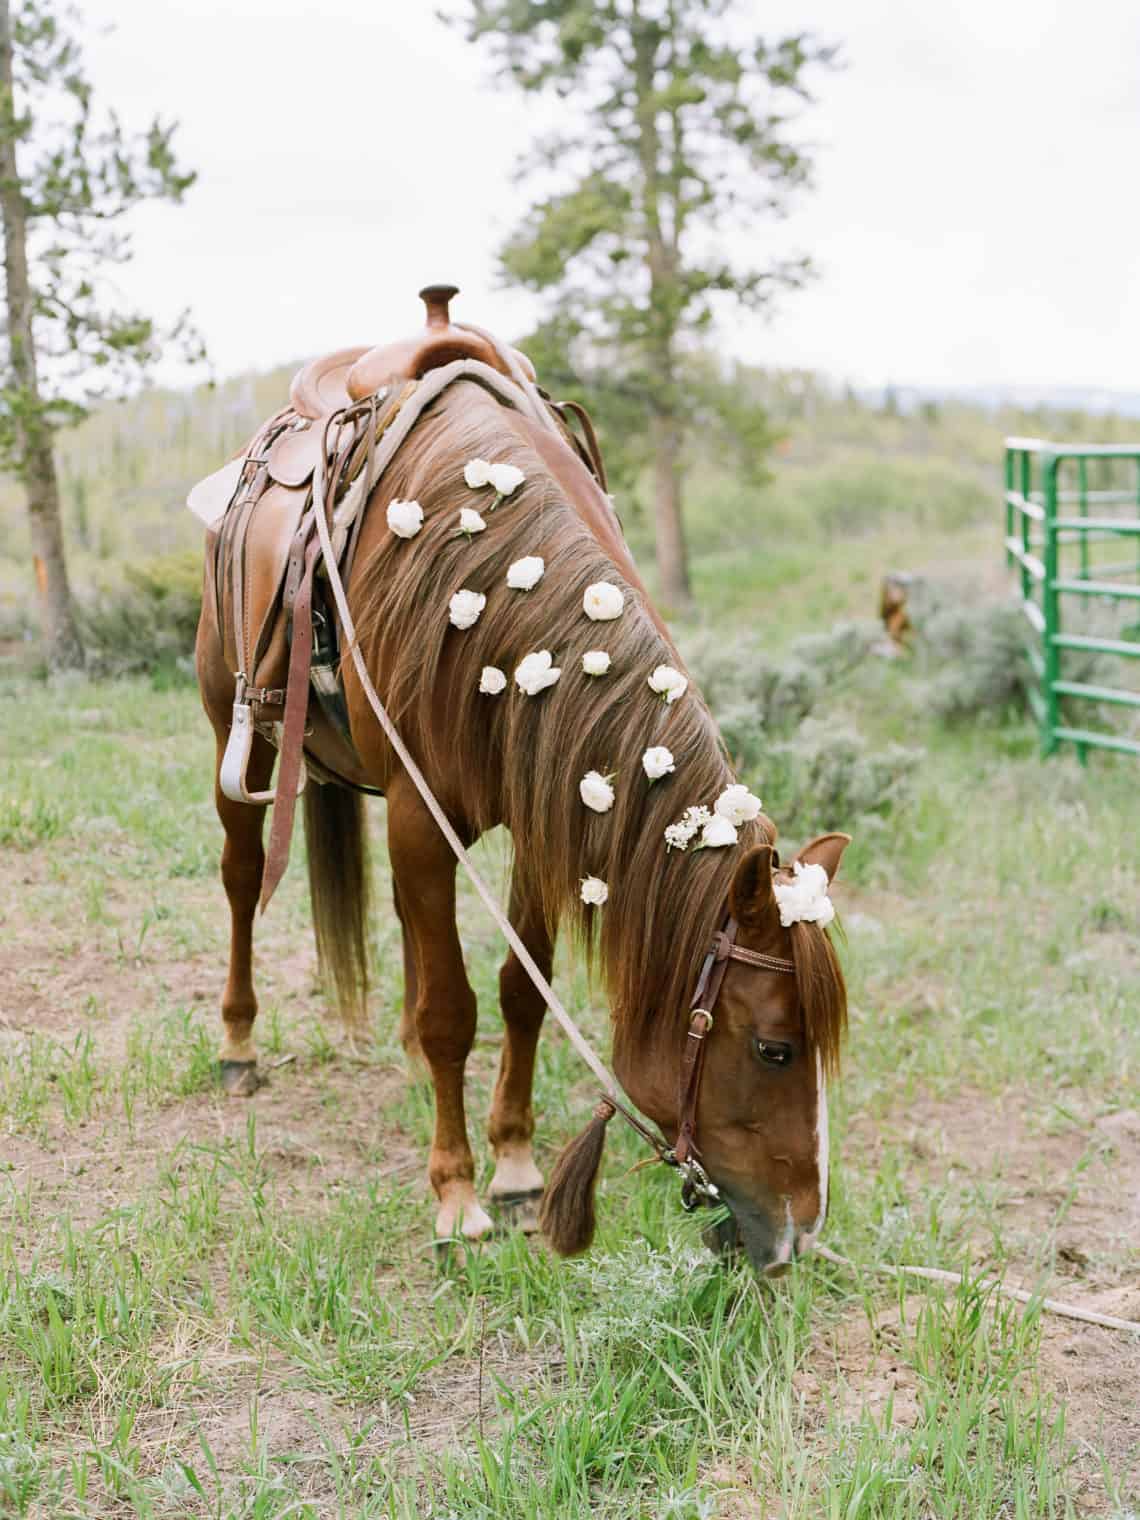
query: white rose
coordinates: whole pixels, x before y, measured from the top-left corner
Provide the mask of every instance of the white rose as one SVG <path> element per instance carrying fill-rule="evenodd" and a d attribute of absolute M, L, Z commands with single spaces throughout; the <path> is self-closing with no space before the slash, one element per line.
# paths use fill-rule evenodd
<path fill-rule="evenodd" d="M 388 526 L 399 537 L 409 539 L 415 536 L 423 526 L 424 516 L 422 508 L 416 500 L 403 501 L 396 499 L 389 503 L 386 514 Z"/>
<path fill-rule="evenodd" d="M 789 884 L 774 880 L 773 887 L 782 926 L 787 927 L 796 922 L 814 922 L 825 928 L 835 917 L 835 908 L 828 895 L 828 878 L 824 867 L 816 863 L 805 865 L 796 860 L 793 864 L 794 879 Z"/>
<path fill-rule="evenodd" d="M 482 669 L 479 686 L 479 692 L 487 694 L 498 694 L 503 691 L 507 683 L 506 675 L 501 669 L 491 666 L 486 666 Z"/>
<path fill-rule="evenodd" d="M 484 531 L 487 525 L 481 514 L 476 510 L 469 508 L 461 508 L 459 514 L 459 532 L 470 535 Z"/>
<path fill-rule="evenodd" d="M 724 816 L 717 814 L 704 824 L 700 841 L 702 847 L 716 848 L 735 844 L 737 840 L 737 831 L 733 824 Z"/>
<path fill-rule="evenodd" d="M 549 650 L 528 653 L 515 670 L 514 679 L 519 689 L 528 695 L 533 696 L 555 683 L 560 678 L 561 668 L 552 666 L 552 656 Z"/>
<path fill-rule="evenodd" d="M 666 702 L 670 704 L 682 696 L 687 688 L 688 680 L 681 672 L 668 665 L 658 665 L 647 680 L 651 690 L 664 697 Z"/>
<path fill-rule="evenodd" d="M 494 464 L 489 467 L 488 476 L 490 483 L 498 494 L 504 497 L 510 496 L 526 479 L 524 472 L 516 466 L 508 464 Z"/>
<path fill-rule="evenodd" d="M 675 768 L 674 758 L 671 752 L 664 746 L 649 747 L 643 754 L 642 759 L 643 770 L 650 781 L 654 781 L 670 773 L 674 772 Z"/>
<path fill-rule="evenodd" d="M 598 621 L 614 620 L 621 615 L 624 607 L 624 595 L 619 587 L 610 583 L 600 582 L 589 585 L 586 589 L 583 598 L 583 610 L 590 619 Z"/>
<path fill-rule="evenodd" d="M 614 789 L 607 779 L 596 771 L 590 771 L 585 774 L 578 785 L 582 802 L 594 811 L 600 813 L 608 812 L 612 807 L 615 799 Z"/>
<path fill-rule="evenodd" d="M 461 589 L 452 596 L 449 603 L 449 619 L 452 625 L 459 629 L 468 629 L 476 623 L 486 604 L 486 595 L 467 589 Z"/>
<path fill-rule="evenodd" d="M 543 576 L 545 568 L 544 559 L 540 556 L 527 556 L 513 562 L 508 568 L 507 577 L 507 584 L 509 588 L 527 591 L 533 588 Z"/>
<path fill-rule="evenodd" d="M 599 676 L 607 673 L 611 664 L 611 657 L 608 652 L 601 650 L 589 650 L 582 655 L 582 668 L 584 673 L 591 676 Z"/>
<path fill-rule="evenodd" d="M 473 458 L 465 464 L 464 473 L 465 482 L 470 489 L 479 489 L 486 486 L 490 481 L 490 475 L 491 467 L 488 462 L 480 458 Z"/>
<path fill-rule="evenodd" d="M 601 906 L 605 904 L 608 898 L 608 886 L 606 882 L 594 876 L 587 876 L 581 880 L 580 894 L 582 902 L 589 905 Z"/>
<path fill-rule="evenodd" d="M 756 819 L 760 814 L 762 805 L 760 799 L 751 793 L 746 785 L 738 783 L 729 786 L 720 794 L 714 805 L 714 811 L 725 818 L 731 823 L 738 826 Z"/>

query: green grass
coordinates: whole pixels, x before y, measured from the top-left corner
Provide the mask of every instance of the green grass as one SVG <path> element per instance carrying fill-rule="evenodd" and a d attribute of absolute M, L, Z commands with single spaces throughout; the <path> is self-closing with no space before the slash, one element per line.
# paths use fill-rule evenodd
<path fill-rule="evenodd" d="M 924 753 L 904 801 L 858 829 L 843 868 L 852 1028 L 846 1075 L 832 1095 L 833 1193 L 828 1243 L 858 1263 L 857 1275 L 811 1260 L 773 1286 L 708 1256 L 669 1176 L 631 1169 L 643 1154 L 632 1136 L 611 1127 L 594 1251 L 565 1263 L 516 1236 L 441 1266 L 432 1253 L 425 1169 L 431 1094 L 405 1079 L 394 1033 L 402 974 L 385 868 L 378 870 L 372 1031 L 354 1050 L 343 1041 L 315 979 L 300 839 L 292 869 L 257 933 L 261 1049 L 272 1084 L 247 1106 L 222 1101 L 211 1080 L 227 931 L 211 795 L 213 744 L 192 687 L 169 679 L 49 685 L 14 675 L 0 684 L 0 863 L 0 1515 L 67 1517 L 613 1517 L 954 1520 L 1131 1514 L 1140 1503 L 1140 1475 L 1126 1454 L 1127 1428 L 1066 1393 L 1050 1322 L 995 1298 L 979 1278 L 1000 1272 L 1078 1301 L 1136 1280 L 1140 1249 L 1096 1212 L 1136 1158 L 1103 1122 L 1139 1104 L 1139 771 L 1124 759 L 1039 761 L 1035 734 L 1019 719 L 948 729 L 931 716 L 921 668 L 869 659 L 832 684 L 819 711 L 880 747 L 899 741 Z M 772 491 L 768 541 L 707 538 L 694 575 L 710 626 L 758 631 L 777 656 L 797 636 L 873 610 L 881 571 L 957 562 L 989 576 L 1000 537 L 936 450 L 940 437 L 976 485 L 987 469 L 975 419 L 875 420 L 836 409 L 813 463 L 798 437 Z M 470 1085 L 472 1137 L 481 1131 L 496 1056 L 498 940 L 474 897 L 461 889 L 461 931 L 482 1014 Z M 535 1098 L 542 1164 L 585 1119 L 592 1089 L 566 1042 L 549 1034 L 541 1046 Z M 864 472 L 846 507 L 836 499 L 847 463 L 887 443 L 910 460 L 876 498 Z M 557 978 L 574 1014 L 603 1046 L 607 1024 L 579 966 L 563 954 Z M 961 1289 L 898 1288 L 872 1270 L 882 1260 L 963 1269 Z M 1096 1339 L 1104 1387 L 1131 1375 L 1127 1341 Z M 504 840 L 480 843 L 482 866 L 504 896 L 509 864 Z M 709 490 L 698 523 L 733 522 L 739 504 Z M 901 495 L 933 483 L 930 511 L 908 515 Z M 1074 1232 L 1091 1265 L 1069 1266 Z M 88 531 L 98 532 L 99 500 L 87 496 Z M 147 477 L 122 449 L 115 467 Z"/>

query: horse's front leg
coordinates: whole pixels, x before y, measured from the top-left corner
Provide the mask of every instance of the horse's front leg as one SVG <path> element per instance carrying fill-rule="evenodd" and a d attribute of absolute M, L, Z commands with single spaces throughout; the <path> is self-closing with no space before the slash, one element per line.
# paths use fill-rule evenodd
<path fill-rule="evenodd" d="M 467 1135 L 464 1099 L 464 1071 L 476 1031 L 476 999 L 466 975 L 456 924 L 455 857 L 409 780 L 401 773 L 388 788 L 388 843 L 400 914 L 414 965 L 414 1025 L 420 1048 L 429 1070 L 435 1094 L 435 1122 L 429 1161 L 429 1180 L 440 1202 L 434 1227 L 437 1237 L 480 1238 L 492 1229 L 491 1221 L 478 1202 L 474 1187 L 474 1163 Z"/>
<path fill-rule="evenodd" d="M 261 888 L 265 859 L 262 838 L 266 807 L 229 800 L 215 781 L 215 806 L 225 832 L 220 871 L 231 911 L 231 931 L 228 973 L 221 1006 L 223 1034 L 219 1055 L 222 1087 L 230 1096 L 250 1096 L 259 1086 L 253 1028 L 258 1006 L 252 979 L 252 939 L 254 918 Z M 248 786 L 255 791 L 268 788 L 276 755 L 272 746 L 259 733 L 254 739 L 247 770 Z M 217 729 L 217 766 L 219 770 L 228 733 Z"/>
<path fill-rule="evenodd" d="M 511 1215 L 514 1224 L 528 1233 L 538 1229 L 537 1213 L 544 1181 L 535 1163 L 532 1146 L 534 1127 L 532 1096 L 536 1051 L 545 1011 L 544 999 L 512 950 L 500 971 L 500 1003 L 505 1026 L 499 1070 L 490 1113 L 488 1135 L 497 1162 L 489 1193 Z M 536 894 L 527 890 L 517 867 L 511 879 L 510 920 L 545 978 L 550 979 L 553 957 L 553 937 L 545 922 Z"/>

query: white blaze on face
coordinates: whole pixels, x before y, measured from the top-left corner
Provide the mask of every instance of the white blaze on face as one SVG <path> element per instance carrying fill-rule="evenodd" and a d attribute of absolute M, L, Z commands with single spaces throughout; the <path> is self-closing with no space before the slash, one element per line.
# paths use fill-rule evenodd
<path fill-rule="evenodd" d="M 817 1168 L 820 1204 L 820 1212 L 812 1232 L 812 1236 L 819 1236 L 827 1216 L 829 1179 L 829 1120 L 826 1084 L 820 1052 L 816 1050 L 817 1096 L 816 1134 L 817 1140 Z"/>

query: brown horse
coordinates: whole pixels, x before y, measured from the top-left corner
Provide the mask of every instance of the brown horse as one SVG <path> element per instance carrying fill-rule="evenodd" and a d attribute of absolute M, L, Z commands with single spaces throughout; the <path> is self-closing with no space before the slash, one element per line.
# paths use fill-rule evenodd
<path fill-rule="evenodd" d="M 369 503 L 346 592 L 370 676 L 441 804 L 465 841 L 505 824 L 515 843 L 509 916 L 538 965 L 549 976 L 556 926 L 568 919 L 599 963 L 612 1006 L 615 1072 L 632 1101 L 673 1140 L 679 1124 L 678 1080 L 692 990 L 714 934 L 731 913 L 743 948 L 794 961 L 794 977 L 731 961 L 720 992 L 696 1113 L 701 1159 L 734 1214 L 739 1236 L 758 1269 L 781 1266 L 813 1245 L 827 1206 L 826 1076 L 835 1069 L 847 1009 L 842 975 L 827 934 L 812 922 L 782 928 L 773 885 L 792 877 L 773 852 L 775 828 L 764 816 L 741 826 L 735 846 L 669 850 L 664 830 L 694 804 L 710 804 L 734 779 L 714 721 L 694 687 L 668 703 L 647 684 L 654 667 L 682 663 L 638 576 L 607 498 L 568 446 L 473 385 L 454 385 L 424 414 L 385 472 Z M 403 930 L 405 997 L 400 1033 L 407 1055 L 427 1062 L 437 1101 L 428 1175 L 438 1198 L 437 1235 L 479 1238 L 493 1227 L 476 1194 L 464 1105 L 464 1068 L 476 1031 L 476 997 L 467 979 L 456 922 L 456 860 L 385 737 L 347 659 L 342 672 L 357 762 L 349 764 L 317 720 L 308 747 L 346 779 L 384 792 L 395 905 Z M 362 796 L 353 790 L 310 782 L 304 798 L 317 947 L 344 1008 L 361 1010 L 366 990 L 366 870 Z M 499 976 L 504 1038 L 488 1128 L 495 1164 L 490 1200 L 538 1196 L 544 1183 L 533 1158 L 532 1079 L 544 1001 L 512 953 Z M 232 802 L 217 789 L 217 808 L 226 834 L 221 869 L 233 919 L 229 973 L 222 1001 L 224 1063 L 255 1061 L 251 933 L 263 873 L 263 808 Z M 589 1245 L 601 1138 L 571 1143 L 546 1194 L 542 1222 L 555 1248 L 567 1254 Z M 222 759 L 235 689 L 207 597 L 196 647 L 200 687 Z M 540 693 L 480 690 L 484 666 L 510 673 L 533 651 L 551 651 L 562 676 Z M 526 481 L 497 506 L 465 482 L 465 463 L 475 458 L 519 466 Z M 621 588 L 625 610 L 612 621 L 592 621 L 583 610 L 584 591 L 598 581 Z M 392 500 L 420 502 L 424 526 L 410 539 L 391 531 L 385 511 Z M 826 834 L 799 853 L 834 877 L 848 837 Z M 449 622 L 449 600 L 461 587 L 486 595 L 475 625 L 460 630 Z M 591 770 L 611 778 L 615 801 L 605 813 L 584 806 L 578 783 Z M 534 554 L 546 562 L 543 578 L 529 591 L 507 586 L 508 565 Z M 250 789 L 268 787 L 275 751 L 258 735 L 249 770 Z M 659 744 L 671 751 L 675 770 L 651 784 L 642 768 L 643 751 Z M 461 507 L 483 508 L 487 529 L 469 537 L 456 531 Z M 584 904 L 580 888 L 588 876 L 608 883 L 606 906 Z M 581 657 L 596 648 L 611 655 L 606 675 L 586 675 Z"/>

